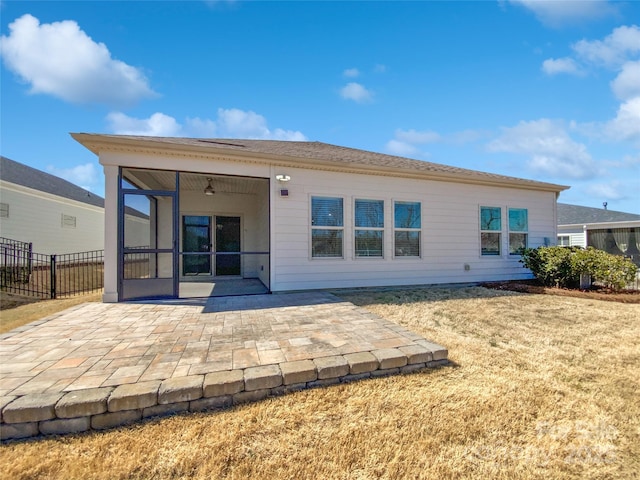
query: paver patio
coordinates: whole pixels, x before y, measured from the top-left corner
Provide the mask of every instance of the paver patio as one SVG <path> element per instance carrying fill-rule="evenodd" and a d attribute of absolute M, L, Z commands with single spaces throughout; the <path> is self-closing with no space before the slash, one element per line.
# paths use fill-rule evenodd
<path fill-rule="evenodd" d="M 326 292 L 300 293 L 138 303 L 84 304 L 4 334 L 0 338 L 0 431 L 3 439 L 20 438 L 46 433 L 62 433 L 112 427 L 149 416 L 178 411 L 222 407 L 289 391 L 379 375 L 403 372 L 446 363 L 447 350 L 414 333 Z"/>

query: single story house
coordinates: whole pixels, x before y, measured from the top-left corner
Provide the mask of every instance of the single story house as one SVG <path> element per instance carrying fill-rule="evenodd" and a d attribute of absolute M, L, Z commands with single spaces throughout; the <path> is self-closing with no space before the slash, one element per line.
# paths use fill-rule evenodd
<path fill-rule="evenodd" d="M 73 133 L 72 137 L 97 155 L 105 173 L 105 302 L 147 297 L 179 297 L 183 284 L 234 279 L 240 293 L 243 279 L 258 281 L 270 292 L 312 289 L 456 283 L 532 278 L 519 261 L 521 248 L 555 244 L 557 224 L 556 203 L 559 193 L 569 187 L 471 170 L 322 143 L 264 140 L 178 138 Z M 128 205 L 150 215 L 148 237 L 130 242 L 123 214 Z"/>
<path fill-rule="evenodd" d="M 0 160 L 0 237 L 31 244 L 34 252 L 47 255 L 62 254 L 100 250 L 104 249 L 104 199 L 70 182 L 2 156 Z M 148 217 L 138 212 L 128 210 L 126 216 L 129 232 L 148 232 Z"/>
<path fill-rule="evenodd" d="M 604 208 L 595 208 L 558 203 L 558 245 L 566 246 L 593 247 L 613 254 L 627 256 L 640 266 L 640 215 L 609 210 Z"/>

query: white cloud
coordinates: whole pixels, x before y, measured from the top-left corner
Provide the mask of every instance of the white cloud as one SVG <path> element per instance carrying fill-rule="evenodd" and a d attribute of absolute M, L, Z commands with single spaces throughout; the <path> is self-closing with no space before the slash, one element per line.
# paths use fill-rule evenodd
<path fill-rule="evenodd" d="M 307 139 L 305 135 L 298 131 L 294 131 L 281 129 L 270 130 L 267 126 L 267 121 L 263 116 L 251 111 L 245 111 L 238 109 L 225 109 L 219 108 L 216 124 L 221 135 L 237 138 L 268 139 L 303 141 Z"/>
<path fill-rule="evenodd" d="M 636 188 L 631 185 L 624 185 L 623 182 L 615 180 L 607 183 L 599 183 L 591 184 L 585 187 L 585 191 L 590 195 L 603 200 L 622 200 L 630 198 L 628 194 L 631 188 Z"/>
<path fill-rule="evenodd" d="M 201 119 L 197 117 L 193 118 L 186 118 L 186 129 L 189 133 L 190 136 L 199 137 L 215 137 L 217 134 L 217 126 L 215 121 L 208 119 Z"/>
<path fill-rule="evenodd" d="M 266 119 L 261 115 L 251 111 L 245 111 L 238 109 L 226 109 L 218 108 L 216 120 L 196 118 L 187 118 L 184 125 L 177 122 L 175 118 L 158 112 L 145 119 L 134 118 L 120 112 L 112 112 L 107 117 L 109 128 L 113 133 L 127 135 L 175 136 L 182 135 L 193 137 L 211 137 L 215 136 L 232 138 L 269 139 L 297 141 L 307 141 L 306 136 L 300 132 L 278 128 L 272 130 L 268 128 Z"/>
<path fill-rule="evenodd" d="M 377 73 L 384 73 L 388 70 L 387 69 L 386 65 L 382 64 L 376 64 L 374 67 L 374 72 Z"/>
<path fill-rule="evenodd" d="M 389 153 L 394 155 L 410 157 L 411 156 L 415 156 L 421 152 L 415 146 L 405 142 L 394 139 L 391 139 L 385 146 L 385 151 Z"/>
<path fill-rule="evenodd" d="M 447 136 L 446 140 L 451 143 L 456 144 L 462 144 L 471 143 L 477 141 L 488 133 L 470 129 L 469 129 L 458 132 L 452 134 Z"/>
<path fill-rule="evenodd" d="M 373 96 L 372 92 L 359 83 L 351 82 L 346 85 L 340 90 L 340 94 L 343 98 L 354 101 L 358 103 L 365 103 L 371 101 Z"/>
<path fill-rule="evenodd" d="M 612 90 L 617 97 L 622 100 L 627 100 L 636 97 L 640 97 L 640 60 L 638 61 L 632 61 L 624 63 L 620 72 L 616 78 L 611 83 Z"/>
<path fill-rule="evenodd" d="M 100 103 L 110 105 L 129 105 L 140 99 L 157 95 L 151 89 L 143 73 L 138 69 L 113 58 L 104 43 L 96 43 L 72 20 L 42 24 L 32 15 L 26 14 L 9 24 L 10 35 L 0 37 L 0 50 L 5 66 L 30 85 L 30 94 L 49 94 L 73 103 Z"/>
<path fill-rule="evenodd" d="M 629 56 L 640 53 L 640 28 L 635 25 L 630 26 L 621 26 L 614 29 L 611 34 L 604 38 L 604 40 L 589 40 L 583 39 L 571 46 L 572 48 L 583 61 L 597 65 L 614 68 L 625 62 Z"/>
<path fill-rule="evenodd" d="M 441 135 L 434 131 L 429 130 L 421 131 L 417 131 L 413 129 L 408 130 L 404 130 L 398 129 L 395 133 L 396 139 L 405 142 L 412 144 L 424 144 L 437 142 L 443 139 L 442 138 Z"/>
<path fill-rule="evenodd" d="M 582 74 L 582 70 L 574 59 L 567 57 L 556 59 L 550 58 L 545 60 L 542 65 L 542 71 L 549 75 L 554 75 L 562 73 L 578 75 Z"/>
<path fill-rule="evenodd" d="M 544 24 L 551 27 L 559 27 L 569 24 L 583 23 L 588 21 L 595 20 L 618 14 L 618 7 L 605 0 L 510 0 L 510 3 L 519 5 L 529 10 Z"/>
<path fill-rule="evenodd" d="M 100 179 L 99 171 L 95 164 L 91 163 L 85 163 L 87 164 L 80 165 L 70 168 L 59 168 L 49 165 L 46 170 L 53 175 L 64 179 L 70 182 L 80 186 L 86 190 L 90 190 L 99 183 Z"/>
<path fill-rule="evenodd" d="M 537 173 L 554 177 L 580 179 L 590 178 L 598 174 L 600 170 L 583 144 L 573 141 L 564 129 L 563 123 L 547 119 L 541 119 L 535 121 L 521 122 L 516 126 L 502 129 L 502 134 L 487 145 L 487 151 L 492 152 L 501 152 L 525 155 L 529 157 L 527 165 L 531 170 Z"/>
<path fill-rule="evenodd" d="M 603 129 L 605 137 L 611 140 L 627 140 L 634 141 L 640 144 L 640 95 L 621 104 L 618 110 L 616 117 L 605 124 Z"/>
<path fill-rule="evenodd" d="M 145 119 L 139 119 L 132 117 L 120 112 L 112 112 L 107 115 L 107 120 L 109 124 L 109 129 L 116 134 L 127 135 L 158 136 L 175 136 L 181 133 L 182 127 L 173 117 L 158 112 Z"/>
<path fill-rule="evenodd" d="M 360 74 L 359 70 L 356 68 L 350 68 L 352 69 L 348 69 L 344 70 L 343 75 L 346 77 L 355 78 L 359 76 Z"/>

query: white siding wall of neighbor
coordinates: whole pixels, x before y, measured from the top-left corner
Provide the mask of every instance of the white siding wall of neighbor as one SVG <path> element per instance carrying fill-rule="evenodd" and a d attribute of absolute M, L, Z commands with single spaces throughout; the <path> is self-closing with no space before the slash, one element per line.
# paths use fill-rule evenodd
<path fill-rule="evenodd" d="M 565 246 L 572 246 L 587 247 L 586 228 L 582 225 L 571 225 L 567 226 L 558 226 L 558 237 L 563 236 L 569 236 L 569 244 Z"/>
<path fill-rule="evenodd" d="M 294 169 L 286 169 L 291 178 L 287 185 L 289 196 L 285 198 L 278 196 L 279 185 L 275 184 L 272 194 L 272 280 L 271 287 L 273 291 L 322 288 L 475 282 L 493 280 L 531 278 L 531 274 L 519 262 L 520 256 L 508 255 L 507 208 L 526 208 L 528 212 L 529 247 L 555 243 L 556 229 L 554 214 L 556 198 L 555 193 L 530 190 L 371 175 Z M 310 205 L 312 196 L 342 197 L 344 204 L 344 259 L 311 258 L 310 251 L 311 220 Z M 384 200 L 384 259 L 356 258 L 354 252 L 353 204 L 355 199 L 371 199 Z M 395 200 L 422 202 L 422 228 L 421 258 L 393 258 L 393 204 Z M 498 257 L 480 256 L 479 210 L 480 206 L 502 207 L 502 255 Z"/>
<path fill-rule="evenodd" d="M 0 218 L 0 235 L 7 238 L 32 243 L 34 252 L 45 254 L 62 254 L 104 249 L 104 214 L 102 208 L 50 194 L 19 185 L 2 181 L 1 186 L 1 202 L 9 205 L 9 216 Z"/>

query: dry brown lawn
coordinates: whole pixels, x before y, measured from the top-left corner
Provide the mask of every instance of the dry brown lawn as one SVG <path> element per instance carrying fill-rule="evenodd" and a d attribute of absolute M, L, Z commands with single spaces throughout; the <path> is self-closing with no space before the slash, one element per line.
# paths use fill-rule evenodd
<path fill-rule="evenodd" d="M 448 347 L 453 365 L 430 371 L 305 391 L 219 412 L 174 416 L 112 431 L 5 444 L 0 447 L 0 478 L 88 479 L 93 478 L 212 479 L 216 478 L 291 479 L 543 478 L 636 479 L 640 468 L 640 306 L 549 295 L 530 295 L 475 287 L 354 293 L 344 297 Z"/>
<path fill-rule="evenodd" d="M 4 292 L 0 292 L 0 333 L 4 333 L 18 327 L 40 319 L 79 304 L 87 302 L 96 302 L 101 300 L 101 291 L 61 299 L 47 300 L 42 300 L 37 298 L 12 294 Z"/>

